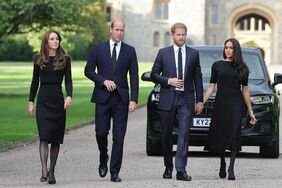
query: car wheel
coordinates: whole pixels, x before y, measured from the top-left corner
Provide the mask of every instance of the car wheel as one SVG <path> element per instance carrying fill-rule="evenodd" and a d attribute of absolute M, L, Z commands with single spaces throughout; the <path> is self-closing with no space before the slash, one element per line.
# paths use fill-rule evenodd
<path fill-rule="evenodd" d="M 266 158 L 278 158 L 279 156 L 279 130 L 278 128 L 278 133 L 277 133 L 275 141 L 273 141 L 270 145 L 260 146 L 260 156 Z"/>

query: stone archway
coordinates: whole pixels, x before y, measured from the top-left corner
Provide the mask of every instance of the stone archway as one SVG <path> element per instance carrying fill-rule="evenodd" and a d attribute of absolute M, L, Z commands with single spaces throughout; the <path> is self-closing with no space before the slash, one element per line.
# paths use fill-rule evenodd
<path fill-rule="evenodd" d="M 264 51 L 265 61 L 267 64 L 276 62 L 276 48 L 277 42 L 275 41 L 276 25 L 277 21 L 276 17 L 272 11 L 265 7 L 260 5 L 247 5 L 234 9 L 229 17 L 229 35 L 239 40 L 242 46 L 252 46 L 260 48 Z"/>

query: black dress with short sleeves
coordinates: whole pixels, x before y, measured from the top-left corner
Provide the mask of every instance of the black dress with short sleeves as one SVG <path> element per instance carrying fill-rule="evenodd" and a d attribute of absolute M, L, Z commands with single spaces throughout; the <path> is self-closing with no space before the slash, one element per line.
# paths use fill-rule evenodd
<path fill-rule="evenodd" d="M 212 152 L 221 154 L 226 150 L 233 150 L 237 151 L 241 150 L 241 125 L 242 117 L 245 105 L 241 89 L 242 86 L 248 86 L 248 77 L 244 80 L 240 80 L 237 72 L 236 72 L 232 63 L 228 61 L 221 60 L 216 62 L 212 66 L 212 71 L 211 76 L 210 83 L 217 83 L 217 91 L 215 101 L 215 105 L 209 133 L 208 140 L 207 149 Z"/>
<path fill-rule="evenodd" d="M 65 80 L 66 95 L 72 97 L 72 88 L 71 65 L 71 61 L 69 56 L 65 56 L 66 66 L 61 70 L 54 70 L 55 57 L 51 56 L 49 57 L 49 61 L 47 65 L 41 69 L 36 62 L 39 56 L 34 57 L 34 63 L 33 76 L 30 90 L 29 101 L 34 101 L 35 97 L 37 93 L 38 87 L 40 83 L 37 99 L 36 110 L 36 119 L 39 135 L 41 141 L 48 141 L 48 143 L 63 143 L 65 128 L 66 116 L 66 112 L 64 108 L 64 97 L 62 91 L 62 82 L 64 77 Z"/>

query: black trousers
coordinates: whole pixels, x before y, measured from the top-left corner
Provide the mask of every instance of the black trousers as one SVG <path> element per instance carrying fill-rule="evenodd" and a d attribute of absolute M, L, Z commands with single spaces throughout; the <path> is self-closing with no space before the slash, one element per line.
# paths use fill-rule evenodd
<path fill-rule="evenodd" d="M 112 133 L 113 141 L 111 155 L 110 166 L 110 170 L 111 174 L 115 173 L 119 173 L 122 164 L 123 152 L 124 139 L 126 131 L 127 126 L 128 112 L 128 104 L 123 103 L 120 96 L 116 90 L 109 98 L 105 103 L 96 103 L 95 124 L 96 138 L 98 146 L 100 153 L 100 162 L 106 162 L 108 155 L 108 138 L 109 131 L 111 127 L 111 119 L 113 120 L 112 127 Z"/>

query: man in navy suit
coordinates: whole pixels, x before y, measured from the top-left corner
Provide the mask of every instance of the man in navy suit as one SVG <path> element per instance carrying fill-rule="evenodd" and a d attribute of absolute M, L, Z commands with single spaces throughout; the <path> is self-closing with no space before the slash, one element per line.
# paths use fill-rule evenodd
<path fill-rule="evenodd" d="M 91 102 L 96 103 L 95 120 L 96 139 L 100 153 L 100 158 L 99 173 L 101 177 L 105 177 L 108 170 L 107 163 L 109 158 L 107 144 L 108 146 L 108 139 L 107 139 L 111 125 L 111 119 L 113 119 L 112 132 L 113 140 L 110 164 L 111 181 L 116 182 L 120 182 L 121 180 L 119 174 L 122 162 L 124 139 L 127 127 L 128 111 L 132 112 L 135 110 L 138 98 L 139 79 L 138 72 L 138 65 L 136 53 L 134 47 L 122 42 L 125 26 L 124 22 L 120 20 L 117 20 L 112 22 L 110 29 L 111 36 L 110 40 L 94 46 L 90 56 L 89 57 L 84 72 L 85 76 L 95 83 Z M 130 86 L 130 97 L 129 94 L 129 89 L 127 76 L 129 72 Z"/>
<path fill-rule="evenodd" d="M 163 179 L 171 179 L 173 170 L 172 137 L 173 123 L 176 117 L 178 124 L 178 132 L 177 149 L 175 159 L 175 167 L 177 172 L 176 176 L 176 180 L 191 181 L 192 177 L 187 174 L 186 170 L 188 151 L 188 139 L 189 129 L 192 119 L 192 113 L 194 110 L 199 114 L 203 108 L 203 92 L 202 75 L 199 60 L 199 51 L 185 45 L 187 33 L 187 27 L 182 23 L 175 23 L 171 28 L 171 33 L 174 43 L 172 46 L 160 49 L 158 53 L 152 68 L 151 77 L 153 81 L 161 85 L 158 107 L 161 111 L 160 121 L 162 132 L 162 146 L 164 158 L 165 171 L 163 175 Z"/>

